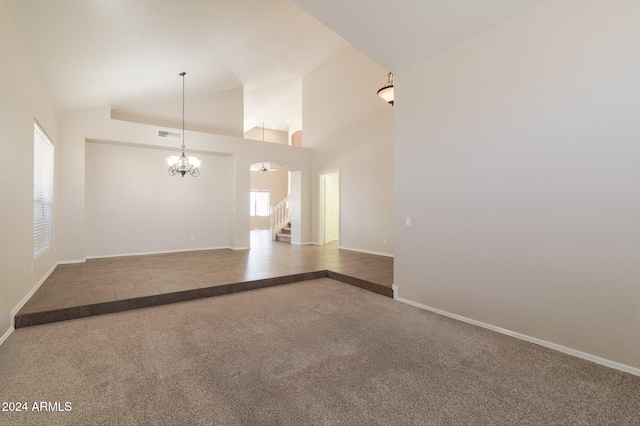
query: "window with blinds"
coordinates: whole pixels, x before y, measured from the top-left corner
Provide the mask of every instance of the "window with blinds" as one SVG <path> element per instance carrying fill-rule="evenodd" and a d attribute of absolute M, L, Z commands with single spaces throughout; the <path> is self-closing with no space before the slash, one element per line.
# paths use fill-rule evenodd
<path fill-rule="evenodd" d="M 34 122 L 34 257 L 37 257 L 53 245 L 53 210 L 54 154 L 54 147 L 52 142 L 38 124 Z"/>

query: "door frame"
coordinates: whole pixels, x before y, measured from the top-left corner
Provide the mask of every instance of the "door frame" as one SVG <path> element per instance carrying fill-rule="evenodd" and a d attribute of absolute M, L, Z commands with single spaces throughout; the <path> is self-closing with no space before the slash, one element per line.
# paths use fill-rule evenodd
<path fill-rule="evenodd" d="M 340 169 L 321 171 L 319 174 L 319 206 L 318 210 L 319 214 L 319 219 L 318 239 L 321 245 L 327 244 L 326 237 L 326 213 L 325 209 L 326 193 L 326 175 L 337 173 L 338 181 L 338 200 L 337 198 L 338 206 L 338 244 L 340 243 L 341 231 L 341 197 L 342 193 L 341 188 Z"/>

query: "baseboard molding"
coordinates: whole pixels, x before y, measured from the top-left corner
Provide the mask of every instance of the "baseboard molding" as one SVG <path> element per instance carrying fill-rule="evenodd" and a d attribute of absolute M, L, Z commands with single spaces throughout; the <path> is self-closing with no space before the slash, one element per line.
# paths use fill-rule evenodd
<path fill-rule="evenodd" d="M 0 345 L 2 345 L 8 338 L 12 333 L 15 329 L 12 325 L 0 338 Z"/>
<path fill-rule="evenodd" d="M 317 243 L 311 242 L 295 242 L 291 241 L 291 244 L 294 245 L 300 245 L 298 246 L 307 245 L 318 245 Z"/>
<path fill-rule="evenodd" d="M 392 284 L 393 298 L 396 300 L 398 300 L 398 286 L 394 284 Z"/>
<path fill-rule="evenodd" d="M 339 246 L 339 249 L 363 253 L 368 254 L 376 255 L 393 258 L 395 254 L 392 254 L 380 252 L 365 250 L 352 248 L 343 246 Z"/>
<path fill-rule="evenodd" d="M 245 246 L 247 247 L 223 247 L 229 249 L 236 251 L 245 250 L 249 250 L 252 248 L 249 246 Z"/>
<path fill-rule="evenodd" d="M 11 310 L 10 315 L 10 327 L 0 338 L 0 345 L 4 342 L 15 329 L 15 316 L 20 310 L 31 298 L 51 274 L 55 269 L 58 264 L 56 262 L 44 275 L 34 286 L 28 293 L 18 304 L 15 308 Z"/>
<path fill-rule="evenodd" d="M 156 251 L 148 252 L 128 253 L 116 254 L 93 256 L 87 256 L 86 259 L 98 259 L 119 257 L 140 256 L 160 254 L 176 253 L 183 252 L 205 251 L 212 250 L 228 249 L 231 247 L 225 246 L 220 247 L 212 247 L 189 249 L 175 250 Z M 236 250 L 238 248 L 230 248 Z"/>
<path fill-rule="evenodd" d="M 634 375 L 640 376 L 640 369 L 590 354 L 566 347 L 550 342 L 530 336 L 492 325 L 438 309 L 396 296 L 398 287 L 394 284 L 394 299 L 406 304 L 428 311 L 493 331 L 535 344 L 570 355 L 589 361 Z"/>
<path fill-rule="evenodd" d="M 57 263 L 58 265 L 67 264 L 71 264 L 86 263 L 86 259 L 82 259 L 80 260 L 72 260 L 58 261 Z"/>

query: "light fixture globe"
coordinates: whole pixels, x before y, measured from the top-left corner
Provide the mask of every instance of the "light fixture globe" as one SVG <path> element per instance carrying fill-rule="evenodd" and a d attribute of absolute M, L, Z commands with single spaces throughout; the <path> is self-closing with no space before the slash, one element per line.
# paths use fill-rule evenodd
<path fill-rule="evenodd" d="M 377 95 L 383 99 L 390 104 L 394 106 L 394 94 L 393 75 L 390 71 L 388 75 L 388 80 L 382 88 L 377 91 Z"/>
<path fill-rule="evenodd" d="M 179 74 L 183 79 L 183 99 L 182 122 L 182 146 L 181 144 L 182 151 L 181 156 L 171 156 L 166 159 L 169 166 L 168 173 L 172 176 L 179 175 L 183 178 L 187 173 L 194 177 L 198 177 L 200 173 L 199 169 L 201 162 L 196 157 L 186 156 L 185 151 L 185 145 L 184 140 L 185 136 L 184 127 L 185 129 L 184 110 L 185 100 L 184 79 L 186 72 L 182 72 Z"/>

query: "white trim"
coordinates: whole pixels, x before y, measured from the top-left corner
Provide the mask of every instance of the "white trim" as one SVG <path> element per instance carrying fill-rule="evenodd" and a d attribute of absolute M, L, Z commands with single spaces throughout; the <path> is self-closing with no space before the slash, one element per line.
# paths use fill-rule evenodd
<path fill-rule="evenodd" d="M 86 259 L 81 259 L 79 260 L 72 260 L 58 261 L 57 263 L 58 265 L 69 264 L 73 264 L 86 263 Z"/>
<path fill-rule="evenodd" d="M 345 250 L 352 251 L 369 254 L 382 256 L 394 258 L 394 254 L 385 253 L 381 252 L 365 250 L 357 249 L 348 247 L 340 246 L 339 245 L 339 249 Z"/>
<path fill-rule="evenodd" d="M 58 264 L 56 262 L 43 276 L 35 285 L 29 292 L 18 304 L 15 308 L 11 310 L 10 317 L 10 328 L 0 340 L 0 345 L 4 341 L 15 327 L 15 316 L 22 308 L 31 298 L 56 268 Z"/>
<path fill-rule="evenodd" d="M 18 304 L 11 312 L 11 324 L 12 328 L 15 324 L 14 319 L 15 316 L 23 306 L 27 303 L 40 287 L 57 267 L 57 263 L 55 263 L 43 276 L 34 286 L 29 292 Z"/>
<path fill-rule="evenodd" d="M 589 361 L 638 376 L 640 376 L 640 368 L 630 366 L 573 349 L 540 339 L 482 322 L 465 317 L 405 299 L 397 297 L 396 300 L 409 305 L 441 315 L 503 334 L 561 352 Z"/>
<path fill-rule="evenodd" d="M 338 242 L 341 235 L 341 218 L 342 196 L 341 173 L 340 167 L 337 169 L 326 170 L 318 173 L 318 212 L 319 216 L 318 225 L 318 231 L 317 238 L 319 238 L 321 245 L 328 244 L 325 240 L 326 236 L 325 234 L 326 222 L 326 214 L 323 209 L 326 186 L 322 176 L 334 173 L 338 173 L 338 221 L 339 219 L 338 228 Z"/>
<path fill-rule="evenodd" d="M 399 300 L 399 295 L 398 291 L 399 289 L 397 285 L 393 284 L 392 285 L 393 297 L 395 300 Z"/>
<path fill-rule="evenodd" d="M 250 250 L 251 248 L 250 246 L 242 247 L 231 247 L 227 246 L 229 247 L 222 247 L 225 248 L 230 249 L 235 251 L 244 250 Z"/>
<path fill-rule="evenodd" d="M 312 242 L 295 242 L 291 241 L 291 244 L 294 245 L 319 245 L 319 244 Z"/>
<path fill-rule="evenodd" d="M 15 329 L 12 325 L 0 338 L 0 345 L 2 345 L 8 338 L 12 333 Z"/>
<path fill-rule="evenodd" d="M 131 253 L 115 254 L 95 256 L 87 256 L 86 259 L 97 259 L 118 257 L 141 256 L 148 255 L 161 254 L 174 253 L 185 252 L 200 251 L 213 250 L 226 249 L 231 248 L 228 246 L 224 246 L 220 247 L 216 247 L 198 248 L 193 249 L 171 250 L 161 251 L 145 252 Z"/>

